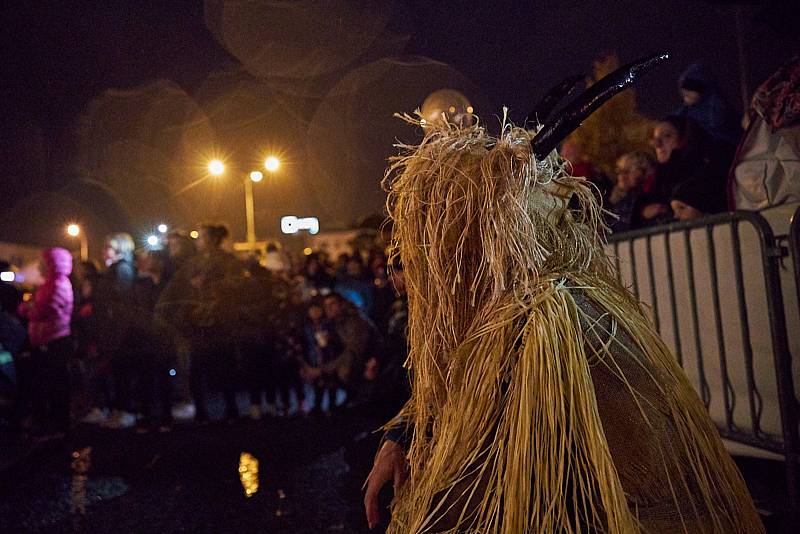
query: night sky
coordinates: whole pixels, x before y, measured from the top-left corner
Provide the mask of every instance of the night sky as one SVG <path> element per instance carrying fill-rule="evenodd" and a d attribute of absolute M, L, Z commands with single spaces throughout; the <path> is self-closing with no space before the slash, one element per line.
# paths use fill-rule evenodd
<path fill-rule="evenodd" d="M 162 219 L 186 229 L 203 220 L 227 221 L 238 240 L 245 236 L 241 177 L 268 152 L 279 152 L 286 165 L 256 190 L 257 229 L 260 236 L 276 236 L 280 214 L 319 215 L 323 229 L 346 226 L 381 209 L 380 172 L 396 138 L 413 141 L 418 132 L 391 117 L 392 112 L 412 112 L 433 89 L 451 87 L 464 93 L 485 121 L 508 105 L 513 119 L 521 120 L 546 89 L 567 75 L 590 71 L 593 58 L 615 52 L 623 63 L 657 51 L 670 51 L 674 59 L 637 86 L 640 111 L 653 118 L 678 107 L 677 76 L 691 61 L 706 61 L 731 103 L 741 109 L 741 65 L 748 93 L 797 50 L 797 12 L 769 5 L 740 7 L 704 1 L 646 2 L 485 2 L 375 1 L 281 2 L 103 0 L 92 2 L 2 2 L 2 173 L 0 183 L 0 241 L 64 244 L 63 223 L 73 219 L 85 224 L 93 241 L 115 229 L 141 234 Z M 183 195 L 175 192 L 204 175 L 204 162 L 212 155 L 225 156 L 230 172 L 223 182 L 204 181 Z M 743 45 L 743 64 L 737 51 L 737 33 Z M 738 33 L 735 10 L 739 9 L 741 23 Z"/>

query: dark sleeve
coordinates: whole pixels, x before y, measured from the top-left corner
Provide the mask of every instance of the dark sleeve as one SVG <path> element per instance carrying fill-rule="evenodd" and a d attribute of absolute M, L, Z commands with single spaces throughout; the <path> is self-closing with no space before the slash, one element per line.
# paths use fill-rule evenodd
<path fill-rule="evenodd" d="M 136 274 L 134 268 L 130 263 L 124 261 L 118 263 L 118 267 L 116 270 L 116 289 L 121 295 L 125 295 L 129 294 L 133 287 L 136 280 Z"/>
<path fill-rule="evenodd" d="M 414 428 L 409 422 L 402 418 L 398 418 L 384 433 L 381 441 L 392 441 L 398 443 L 405 451 L 409 450 L 414 433 Z"/>
<path fill-rule="evenodd" d="M 321 366 L 323 373 L 336 375 L 343 382 L 347 383 L 355 379 L 354 373 L 360 373 L 366 361 L 366 355 L 370 339 L 370 325 L 359 318 L 352 317 L 336 330 L 343 348 L 337 357 Z"/>

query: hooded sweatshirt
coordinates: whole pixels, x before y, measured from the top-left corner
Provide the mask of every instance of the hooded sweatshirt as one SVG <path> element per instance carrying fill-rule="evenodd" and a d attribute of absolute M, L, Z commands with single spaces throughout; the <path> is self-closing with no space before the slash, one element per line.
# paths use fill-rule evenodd
<path fill-rule="evenodd" d="M 70 322 L 73 309 L 73 291 L 69 276 L 72 270 L 72 256 L 68 251 L 62 248 L 51 248 L 43 251 L 42 258 L 47 268 L 45 283 L 36 292 L 32 300 L 21 304 L 19 310 L 20 315 L 29 319 L 28 328 L 29 339 L 32 346 L 41 346 L 70 335 Z"/>
<path fill-rule="evenodd" d="M 742 134 L 738 115 L 720 92 L 713 77 L 708 69 L 702 63 L 693 63 L 682 73 L 679 79 L 680 88 L 696 91 L 700 94 L 700 100 L 694 105 L 683 105 L 678 109 L 677 114 L 686 116 L 696 121 L 716 141 L 735 145 L 739 140 Z"/>

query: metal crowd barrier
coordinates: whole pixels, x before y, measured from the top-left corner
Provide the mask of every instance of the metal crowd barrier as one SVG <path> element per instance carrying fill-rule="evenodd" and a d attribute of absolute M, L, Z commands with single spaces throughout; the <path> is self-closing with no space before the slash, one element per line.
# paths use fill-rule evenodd
<path fill-rule="evenodd" d="M 769 223 L 759 213 L 741 211 L 708 217 L 698 221 L 677 223 L 613 235 L 606 248 L 615 258 L 617 275 L 645 305 L 656 328 L 679 360 L 725 439 L 781 455 L 785 458 L 785 471 L 790 515 L 797 516 L 800 505 L 798 411 L 779 268 L 784 252 L 778 245 Z M 792 220 L 790 241 L 796 278 L 800 289 L 800 207 Z"/>

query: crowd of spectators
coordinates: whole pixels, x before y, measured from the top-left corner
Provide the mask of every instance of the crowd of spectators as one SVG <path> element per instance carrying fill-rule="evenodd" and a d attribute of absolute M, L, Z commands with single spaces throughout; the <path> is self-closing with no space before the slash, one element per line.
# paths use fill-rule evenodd
<path fill-rule="evenodd" d="M 800 97 L 800 65 L 796 57 L 760 87 L 753 98 L 753 104 L 741 122 L 720 92 L 708 70 L 700 64 L 692 64 L 679 78 L 679 92 L 682 102 L 678 109 L 654 123 L 649 141 L 652 151 L 634 151 L 619 155 L 613 179 L 603 176 L 573 140 L 564 144 L 562 154 L 572 165 L 573 176 L 584 176 L 595 185 L 604 207 L 609 213 L 606 223 L 613 234 L 678 221 L 692 221 L 733 208 L 748 209 L 762 208 L 775 203 L 766 197 L 771 195 L 782 202 L 800 198 L 797 172 L 793 166 L 797 158 L 796 148 L 788 157 L 774 147 L 796 121 L 796 103 Z M 763 101 L 771 102 L 769 109 L 781 109 L 778 115 L 787 120 L 771 130 L 765 139 L 747 140 L 756 136 L 750 122 L 765 114 Z M 751 154 L 755 154 L 755 177 L 748 182 L 736 171 L 738 166 L 745 170 Z M 754 197 L 757 201 L 750 204 L 740 202 L 742 198 Z"/>
<path fill-rule="evenodd" d="M 30 295 L 14 284 L 3 282 L 2 344 L 13 357 L 14 374 L 6 380 L 2 418 L 11 428 L 43 440 L 68 434 L 78 424 L 95 424 L 111 429 L 136 427 L 139 432 L 168 431 L 176 419 L 205 424 L 215 417 L 208 405 L 212 392 L 220 392 L 225 420 L 321 414 L 343 409 L 364 410 L 389 417 L 404 403 L 409 385 L 402 366 L 406 355 L 405 331 L 407 312 L 402 265 L 387 266 L 387 257 L 380 247 L 329 258 L 323 251 L 295 257 L 273 244 L 264 255 L 239 258 L 226 250 L 227 230 L 223 225 L 203 225 L 196 240 L 177 230 L 166 235 L 160 250 L 136 251 L 131 236 L 122 232 L 105 238 L 102 268 L 91 261 L 73 264 L 71 253 L 58 247 L 44 250 L 40 267 L 45 283 Z M 250 408 L 241 408 L 246 396 Z"/>

